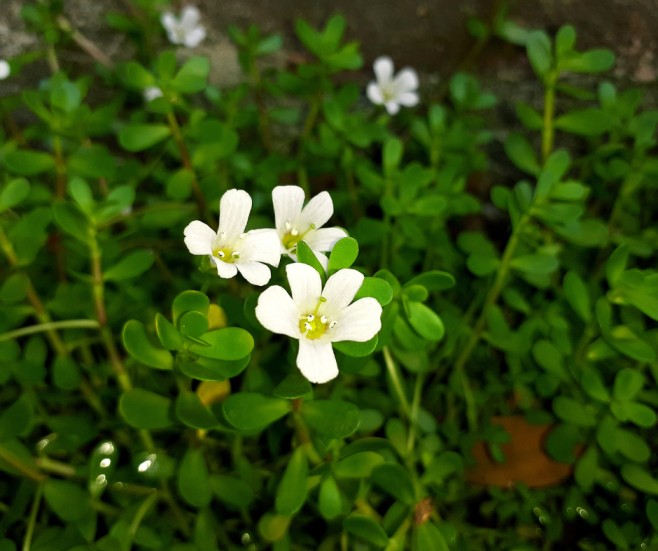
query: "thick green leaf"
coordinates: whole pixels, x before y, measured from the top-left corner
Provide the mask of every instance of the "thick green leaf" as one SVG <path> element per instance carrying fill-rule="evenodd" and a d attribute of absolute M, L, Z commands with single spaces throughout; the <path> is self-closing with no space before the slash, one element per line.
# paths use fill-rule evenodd
<path fill-rule="evenodd" d="M 356 453 L 338 461 L 334 467 L 334 473 L 337 478 L 370 478 L 373 469 L 384 462 L 384 458 L 381 454 L 371 451 L 365 451 Z"/>
<path fill-rule="evenodd" d="M 450 549 L 443 535 L 433 522 L 425 522 L 415 527 L 415 530 L 412 547 L 412 551 L 449 551 Z"/>
<path fill-rule="evenodd" d="M 28 195 L 30 191 L 30 184 L 25 178 L 18 178 L 11 181 L 5 185 L 0 193 L 0 212 L 10 209 L 21 203 Z"/>
<path fill-rule="evenodd" d="M 604 133 L 610 129 L 612 122 L 609 115 L 600 109 L 592 108 L 582 110 L 569 112 L 557 118 L 554 123 L 555 127 L 561 130 L 575 134 L 585 136 L 598 136 Z"/>
<path fill-rule="evenodd" d="M 230 476 L 218 474 L 213 474 L 210 478 L 210 487 L 218 499 L 232 507 L 241 509 L 248 507 L 255 497 L 252 489 L 247 483 L 240 479 Z"/>
<path fill-rule="evenodd" d="M 207 314 L 195 311 L 191 311 L 183 314 L 179 319 L 178 326 L 181 334 L 194 340 L 194 342 L 199 342 L 199 341 L 203 334 L 207 332 L 209 327 L 209 322 Z"/>
<path fill-rule="evenodd" d="M 144 324 L 136 320 L 128 320 L 124 326 L 122 336 L 124 347 L 129 354 L 140 362 L 146 365 L 157 369 L 170 370 L 173 368 L 173 357 L 170 352 L 153 344 L 150 339 L 146 331 Z"/>
<path fill-rule="evenodd" d="M 177 358 L 177 366 L 182 373 L 192 378 L 205 381 L 222 381 L 234 377 L 243 371 L 250 362 L 251 356 L 249 355 L 238 360 L 230 361 L 220 360 L 200 357 L 192 359 L 186 358 L 180 354 Z"/>
<path fill-rule="evenodd" d="M 373 338 L 363 342 L 346 341 L 334 342 L 333 347 L 337 350 L 351 357 L 362 357 L 369 356 L 376 349 L 378 342 L 378 337 L 376 334 Z"/>
<path fill-rule="evenodd" d="M 62 230 L 69 235 L 85 243 L 88 241 L 90 229 L 89 221 L 85 216 L 77 207 L 70 203 L 61 202 L 57 202 L 52 205 L 52 210 L 55 221 Z"/>
<path fill-rule="evenodd" d="M 15 150 L 7 152 L 4 156 L 4 164 L 8 171 L 23 176 L 31 176 L 40 174 L 47 171 L 53 170 L 55 166 L 55 161 L 53 156 L 49 154 L 41 152 L 28 150 Z"/>
<path fill-rule="evenodd" d="M 169 137 L 170 133 L 169 127 L 165 125 L 151 124 L 130 124 L 123 127 L 119 133 L 119 144 L 126 150 L 130 152 L 138 152 L 147 149 Z"/>
<path fill-rule="evenodd" d="M 274 388 L 273 393 L 276 397 L 288 399 L 293 399 L 308 395 L 312 392 L 312 388 L 308 380 L 298 372 L 293 372 L 288 375 Z"/>
<path fill-rule="evenodd" d="M 393 291 L 391 285 L 384 279 L 377 277 L 365 277 L 361 286 L 354 297 L 354 301 L 366 297 L 370 297 L 374 298 L 383 306 L 389 304 L 393 297 Z"/>
<path fill-rule="evenodd" d="M 464 467 L 464 461 L 461 455 L 452 451 L 445 451 L 433 459 L 427 467 L 421 479 L 425 482 L 442 484 L 449 475 L 462 471 Z"/>
<path fill-rule="evenodd" d="M 152 251 L 148 250 L 137 250 L 128 254 L 116 264 L 105 271 L 103 275 L 106 281 L 121 281 L 134 278 L 142 274 L 151 268 L 154 262 L 155 258 Z"/>
<path fill-rule="evenodd" d="M 592 307 L 587 288 L 584 282 L 576 272 L 570 271 L 565 274 L 563 282 L 563 290 L 566 298 L 572 308 L 581 319 L 585 322 L 589 322 L 592 315 Z"/>
<path fill-rule="evenodd" d="M 172 88 L 180 93 L 186 94 L 190 94 L 202 91 L 207 85 L 207 81 L 210 68 L 210 60 L 206 57 L 196 56 L 187 60 L 181 69 L 176 75 L 171 84 Z"/>
<path fill-rule="evenodd" d="M 306 499 L 307 491 L 308 461 L 305 448 L 301 446 L 295 449 L 288 461 L 281 480 L 277 488 L 275 502 L 275 509 L 279 514 L 287 516 L 292 516 L 296 514 L 303 505 Z"/>
<path fill-rule="evenodd" d="M 240 392 L 230 396 L 223 402 L 222 407 L 226 419 L 235 427 L 240 430 L 249 432 L 260 430 L 287 414 L 291 408 L 291 404 L 286 400 L 275 398 L 265 396 L 261 394 L 249 392 Z"/>
<path fill-rule="evenodd" d="M 43 495 L 51 510 L 65 522 L 76 521 L 83 517 L 91 506 L 91 499 L 89 494 L 79 486 L 71 482 L 49 478 L 44 484 L 43 491 Z"/>
<path fill-rule="evenodd" d="M 429 341 L 438 341 L 443 338 L 445 331 L 443 323 L 440 317 L 434 311 L 424 304 L 417 302 L 409 302 L 405 303 L 405 309 L 408 314 L 408 321 L 412 328 L 423 338 Z"/>
<path fill-rule="evenodd" d="M 173 424 L 170 414 L 172 403 L 170 399 L 147 390 L 139 388 L 135 388 L 127 391 L 122 394 L 119 401 L 119 411 L 128 424 L 137 428 L 150 429 L 154 429 L 165 428 Z"/>
<path fill-rule="evenodd" d="M 558 260 L 555 257 L 544 254 L 532 254 L 515 257 L 513 258 L 510 263 L 513 268 L 529 275 L 548 275 L 552 273 L 558 268 L 559 264 Z"/>
<path fill-rule="evenodd" d="M 202 429 L 206 430 L 217 426 L 218 422 L 212 413 L 201 401 L 198 395 L 192 392 L 182 392 L 177 398 L 175 404 L 175 412 L 177 417 L 183 424 L 196 429 Z"/>
<path fill-rule="evenodd" d="M 384 547 L 388 544 L 389 539 L 381 525 L 371 518 L 367 516 L 359 514 L 352 514 L 343 520 L 343 526 L 346 531 L 356 537 L 371 544 L 380 549 Z"/>
<path fill-rule="evenodd" d="M 174 300 L 172 306 L 174 323 L 177 324 L 180 317 L 183 313 L 190 311 L 195 311 L 207 314 L 210 304 L 209 298 L 203 293 L 197 291 L 187 290 L 179 294 Z"/>
<path fill-rule="evenodd" d="M 411 505 L 416 501 L 416 496 L 413 483 L 408 471 L 403 467 L 396 463 L 385 463 L 376 467 L 373 471 L 371 477 L 374 483 L 387 493 L 406 505 Z"/>
<path fill-rule="evenodd" d="M 442 291 L 454 287 L 455 283 L 455 278 L 447 272 L 435 270 L 431 270 L 414 277 L 405 284 L 405 287 L 413 285 L 420 285 L 424 287 L 429 291 Z"/>
<path fill-rule="evenodd" d="M 616 375 L 613 388 L 613 395 L 616 400 L 631 400 L 635 398 L 644 385 L 645 379 L 642 373 L 636 369 L 628 368 L 623 368 Z"/>
<path fill-rule="evenodd" d="M 576 425 L 590 427 L 596 425 L 597 421 L 596 410 L 589 406 L 566 396 L 557 396 L 553 402 L 553 409 L 556 415 L 565 421 L 570 422 Z"/>
<path fill-rule="evenodd" d="M 621 474 L 623 479 L 631 486 L 645 494 L 658 495 L 658 481 L 647 471 L 645 467 L 632 463 L 624 463 L 621 468 Z"/>
<path fill-rule="evenodd" d="M 318 499 L 318 508 L 322 517 L 327 520 L 331 520 L 339 516 L 343 511 L 343 499 L 339 488 L 335 479 L 331 476 L 327 476 L 321 481 Z"/>
<path fill-rule="evenodd" d="M 230 361 L 240 360 L 249 355 L 253 349 L 254 345 L 254 341 L 252 335 L 247 331 L 238 327 L 228 327 L 207 332 L 201 335 L 200 339 L 205 342 L 207 346 L 195 343 L 190 346 L 190 351 L 206 358 Z"/>
<path fill-rule="evenodd" d="M 541 168 L 535 150 L 522 134 L 514 132 L 510 134 L 505 142 L 505 152 L 515 166 L 521 170 L 532 175 L 539 175 Z"/>
<path fill-rule="evenodd" d="M 357 241 L 350 237 L 346 237 L 337 241 L 331 252 L 328 263 L 328 273 L 330 275 L 339 270 L 345 268 L 349 268 L 354 262 L 358 256 L 359 248 Z"/>
<path fill-rule="evenodd" d="M 526 44 L 527 54 L 531 65 L 536 74 L 541 78 L 545 78 L 550 70 L 553 63 L 551 43 L 550 39 L 546 33 L 542 31 L 533 31 L 528 34 Z"/>
<path fill-rule="evenodd" d="M 315 255 L 312 250 L 304 241 L 300 241 L 297 245 L 296 251 L 298 258 L 299 262 L 309 265 L 315 269 L 319 274 L 323 283 L 326 279 L 326 275 L 325 271 L 320 262 Z"/>
<path fill-rule="evenodd" d="M 323 436 L 330 438 L 345 438 L 354 433 L 358 426 L 360 417 L 359 410 L 356 406 L 348 402 L 337 400 L 314 400 L 303 404 L 301 412 L 302 416 L 309 426 Z"/>
<path fill-rule="evenodd" d="M 33 417 L 33 409 L 31 401 L 27 394 L 22 394 L 16 401 L 0 413 L 0 442 L 11 439 L 20 435 L 31 426 Z"/>
<path fill-rule="evenodd" d="M 205 459 L 201 450 L 196 448 L 191 448 L 186 451 L 179 467 L 177 479 L 177 484 L 178 490 L 181 496 L 189 505 L 199 508 L 208 506 L 212 498 L 212 491 L 210 485 L 210 479 Z"/>
<path fill-rule="evenodd" d="M 182 345 L 182 340 L 180 334 L 173 324 L 164 316 L 158 312 L 155 318 L 155 327 L 158 338 L 163 347 L 169 350 L 178 350 Z"/>

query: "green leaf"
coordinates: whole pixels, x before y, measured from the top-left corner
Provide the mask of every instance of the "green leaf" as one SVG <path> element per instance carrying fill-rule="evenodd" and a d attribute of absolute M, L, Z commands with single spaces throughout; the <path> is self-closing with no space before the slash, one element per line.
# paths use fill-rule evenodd
<path fill-rule="evenodd" d="M 574 477 L 578 485 L 587 492 L 591 490 L 596 480 L 598 473 L 598 452 L 596 446 L 589 446 L 583 454 L 578 460 L 574 469 Z"/>
<path fill-rule="evenodd" d="M 405 287 L 413 285 L 420 285 L 424 287 L 429 291 L 442 291 L 452 288 L 455 284 L 455 280 L 453 276 L 447 272 L 434 270 L 423 273 L 410 279 L 405 285 Z"/>
<path fill-rule="evenodd" d="M 285 415 L 290 411 L 291 407 L 290 403 L 286 400 L 268 397 L 261 394 L 249 392 L 240 392 L 231 395 L 223 402 L 222 407 L 225 416 L 229 423 L 238 429 L 244 431 L 249 432 L 261 430 Z"/>
<path fill-rule="evenodd" d="M 621 468 L 621 474 L 623 479 L 631 486 L 645 494 L 658 495 L 658 481 L 647 471 L 645 467 L 632 463 L 624 463 Z"/>
<path fill-rule="evenodd" d="M 620 325 L 612 328 L 609 334 L 604 336 L 607 343 L 623 354 L 637 361 L 650 363 L 656 361 L 656 353 L 654 349 L 651 345 L 640 338 L 627 326 Z"/>
<path fill-rule="evenodd" d="M 169 137 L 170 133 L 169 127 L 165 125 L 151 124 L 129 124 L 120 129 L 119 136 L 119 144 L 126 150 L 130 152 L 138 152 L 147 149 Z"/>
<path fill-rule="evenodd" d="M 539 365 L 549 373 L 557 377 L 561 381 L 566 382 L 570 379 L 565 367 L 562 355 L 557 348 L 552 342 L 545 339 L 540 339 L 533 345 L 532 350 L 533 356 L 538 365 Z"/>
<path fill-rule="evenodd" d="M 122 338 L 124 347 L 129 354 L 140 362 L 150 367 L 158 369 L 169 370 L 173 369 L 173 357 L 170 352 L 153 344 L 147 334 L 144 324 L 136 320 L 128 320 L 124 326 L 122 334 Z"/>
<path fill-rule="evenodd" d="M 354 405 L 348 402 L 337 400 L 315 400 L 308 402 L 304 402 L 301 411 L 302 416 L 309 426 L 323 436 L 330 438 L 345 438 L 355 432 L 358 426 L 360 416 L 359 409 Z"/>
<path fill-rule="evenodd" d="M 581 381 L 581 385 L 586 393 L 593 398 L 602 402 L 610 402 L 610 395 L 599 374 L 594 368 L 589 368 L 583 371 Z"/>
<path fill-rule="evenodd" d="M 331 252 L 328 263 L 328 273 L 330 275 L 341 269 L 350 267 L 354 262 L 358 256 L 359 248 L 357 241 L 354 239 L 349 237 L 345 237 L 336 242 Z"/>
<path fill-rule="evenodd" d="M 306 450 L 302 447 L 297 447 L 289 458 L 283 475 L 276 491 L 275 506 L 277 513 L 287 516 L 293 516 L 300 510 L 306 500 L 307 492 L 308 462 L 306 455 Z"/>
<path fill-rule="evenodd" d="M 51 510 L 65 522 L 70 522 L 79 520 L 85 515 L 91 506 L 91 502 L 90 495 L 78 485 L 71 482 L 49 478 L 44 482 L 43 491 L 44 497 Z"/>
<path fill-rule="evenodd" d="M 614 520 L 608 518 L 603 521 L 602 526 L 603 532 L 608 539 L 615 544 L 616 549 L 630 549 L 628 541 L 624 533 Z"/>
<path fill-rule="evenodd" d="M 508 157 L 516 167 L 523 171 L 532 175 L 539 175 L 541 168 L 535 150 L 522 134 L 514 132 L 510 134 L 505 142 L 505 151 Z"/>
<path fill-rule="evenodd" d="M 249 506 L 255 497 L 252 489 L 247 483 L 240 479 L 230 476 L 218 474 L 213 474 L 210 478 L 210 486 L 213 493 L 223 502 L 235 508 L 245 508 Z"/>
<path fill-rule="evenodd" d="M 294 372 L 289 374 L 274 388 L 273 392 L 274 396 L 281 398 L 292 399 L 303 397 L 311 393 L 312 389 L 308 380 L 298 372 Z"/>
<path fill-rule="evenodd" d="M 210 60 L 206 57 L 196 56 L 187 60 L 175 77 L 171 83 L 172 88 L 178 92 L 184 94 L 190 94 L 199 92 L 205 89 L 207 85 L 207 81 L 210 69 Z"/>
<path fill-rule="evenodd" d="M 254 346 L 254 341 L 252 335 L 247 331 L 238 327 L 228 327 L 207 332 L 200 336 L 200 339 L 205 342 L 207 346 L 195 343 L 190 346 L 190 351 L 203 357 L 228 361 L 233 361 L 240 360 L 250 354 Z"/>
<path fill-rule="evenodd" d="M 446 451 L 435 457 L 434 457 L 427 467 L 422 477 L 423 483 L 429 483 L 444 484 L 445 478 L 454 473 L 461 472 L 464 468 L 464 461 L 461 455 L 452 451 Z"/>
<path fill-rule="evenodd" d="M 77 207 L 70 203 L 60 202 L 55 202 L 52 206 L 52 210 L 55 221 L 62 230 L 69 235 L 85 243 L 88 241 L 90 229 L 89 221 L 85 216 Z"/>
<path fill-rule="evenodd" d="M 628 459 L 635 462 L 643 463 L 649 460 L 651 455 L 651 451 L 644 438 L 628 430 L 624 429 L 618 428 L 615 434 L 615 442 L 618 451 Z"/>
<path fill-rule="evenodd" d="M 384 462 L 384 458 L 381 454 L 371 451 L 363 451 L 349 456 L 339 460 L 334 466 L 333 470 L 336 477 L 343 478 L 365 479 L 370 477 L 373 469 Z"/>
<path fill-rule="evenodd" d="M 642 373 L 635 369 L 629 368 L 622 368 L 616 375 L 613 388 L 613 395 L 616 400 L 633 400 L 644 386 L 645 379 Z"/>
<path fill-rule="evenodd" d="M 354 297 L 354 301 L 366 297 L 370 297 L 375 298 L 383 307 L 390 303 L 393 297 L 393 290 L 388 281 L 378 277 L 365 277 L 361 286 Z"/>
<path fill-rule="evenodd" d="M 597 108 L 589 108 L 581 110 L 569 112 L 555 119 L 554 126 L 558 129 L 578 135 L 591 137 L 598 136 L 608 131 L 612 125 L 612 121 L 609 114 L 602 110 Z"/>
<path fill-rule="evenodd" d="M 646 506 L 646 514 L 648 519 L 656 532 L 658 532 L 658 501 L 653 499 L 648 499 Z"/>
<path fill-rule="evenodd" d="M 563 281 L 563 289 L 565 297 L 569 304 L 579 317 L 585 322 L 589 322 L 592 316 L 592 307 L 586 285 L 576 272 L 570 271 L 565 274 Z"/>
<path fill-rule="evenodd" d="M 381 525 L 371 518 L 367 516 L 359 514 L 352 514 L 343 520 L 343 526 L 346 531 L 352 535 L 379 548 L 385 547 L 388 543 L 389 539 Z"/>
<path fill-rule="evenodd" d="M 339 488 L 335 479 L 331 476 L 327 476 L 321 481 L 318 499 L 318 508 L 322 517 L 328 520 L 334 519 L 342 514 L 343 510 L 343 499 Z"/>
<path fill-rule="evenodd" d="M 315 269 L 320 276 L 323 283 L 326 281 L 326 274 L 322 265 L 309 246 L 303 241 L 298 241 L 296 251 L 299 262 L 309 265 Z"/>
<path fill-rule="evenodd" d="M 612 68 L 615 62 L 615 56 L 612 51 L 605 49 L 593 49 L 581 53 L 577 53 L 560 60 L 559 66 L 561 70 L 579 73 L 597 73 L 604 72 Z"/>
<path fill-rule="evenodd" d="M 560 59 L 566 54 L 572 52 L 575 44 L 576 36 L 575 29 L 570 25 L 564 25 L 559 28 L 555 38 L 555 46 L 556 56 Z"/>
<path fill-rule="evenodd" d="M 199 357 L 195 359 L 187 359 L 180 354 L 177 359 L 177 366 L 183 374 L 195 379 L 207 381 L 222 381 L 234 377 L 240 373 L 246 368 L 250 361 L 251 356 L 249 355 L 238 360 L 230 361 Z"/>
<path fill-rule="evenodd" d="M 24 176 L 34 176 L 49 171 L 54 170 L 55 166 L 55 161 L 53 156 L 46 153 L 28 150 L 16 150 L 7 152 L 4 156 L 4 164 L 8 171 L 17 174 Z"/>
<path fill-rule="evenodd" d="M 441 532 L 432 521 L 415 526 L 414 537 L 412 541 L 412 551 L 450 551 L 450 548 L 445 540 L 445 538 Z"/>
<path fill-rule="evenodd" d="M 403 144 L 398 138 L 389 138 L 384 142 L 383 153 L 383 165 L 385 174 L 390 175 L 399 165 L 401 161 L 403 152 Z"/>
<path fill-rule="evenodd" d="M 135 427 L 149 430 L 169 427 L 173 424 L 170 414 L 172 403 L 170 399 L 144 389 L 134 388 L 123 393 L 120 398 L 119 403 L 119 411 L 128 424 Z"/>
<path fill-rule="evenodd" d="M 597 419 L 596 410 L 591 406 L 580 402 L 566 396 L 557 396 L 553 402 L 553 409 L 556 415 L 563 420 L 580 426 L 591 427 L 596 425 Z"/>
<path fill-rule="evenodd" d="M 406 505 L 413 505 L 416 499 L 413 483 L 408 471 L 403 467 L 396 463 L 385 463 L 376 467 L 373 471 L 371 477 L 372 481 L 384 491 Z"/>
<path fill-rule="evenodd" d="M 177 350 L 181 348 L 182 344 L 182 340 L 180 334 L 174 325 L 164 316 L 158 312 L 155 317 L 155 327 L 158 338 L 163 347 L 169 350 Z"/>
<path fill-rule="evenodd" d="M 177 398 L 175 404 L 175 412 L 178 419 L 184 424 L 193 428 L 207 430 L 217 426 L 218 422 L 212 413 L 201 401 L 198 395 L 192 392 L 182 392 Z"/>
<path fill-rule="evenodd" d="M 531 65 L 536 74 L 542 79 L 546 78 L 552 66 L 553 62 L 551 50 L 551 40 L 545 32 L 541 31 L 533 31 L 528 34 L 526 44 L 527 54 Z"/>
<path fill-rule="evenodd" d="M 154 262 L 155 258 L 152 251 L 148 250 L 137 250 L 128 254 L 115 265 L 104 271 L 104 279 L 107 281 L 122 281 L 134 278 L 142 274 L 151 268 Z"/>
<path fill-rule="evenodd" d="M 195 311 L 207 314 L 209 309 L 210 301 L 208 297 L 203 293 L 197 291 L 187 290 L 177 295 L 173 302 L 172 308 L 174 323 L 177 324 L 180 317 L 183 313 L 190 311 Z"/>
<path fill-rule="evenodd" d="M 212 498 L 212 492 L 210 486 L 210 480 L 205 459 L 201 450 L 195 448 L 191 448 L 186 451 L 179 467 L 177 479 L 177 484 L 178 490 L 182 498 L 191 506 L 199 508 L 208 506 Z"/>
<path fill-rule="evenodd" d="M 19 178 L 10 181 L 9 183 L 5 185 L 0 193 L 0 212 L 2 212 L 10 209 L 21 203 L 28 195 L 30 191 L 30 184 L 25 178 Z"/>
<path fill-rule="evenodd" d="M 622 244 L 613 251 L 606 262 L 606 277 L 610 287 L 614 287 L 619 284 L 622 274 L 627 267 L 630 250 L 628 244 Z"/>
<path fill-rule="evenodd" d="M 529 275 L 548 275 L 552 273 L 558 268 L 559 264 L 558 260 L 553 256 L 542 254 L 531 254 L 514 257 L 510 263 L 513 268 Z"/>
<path fill-rule="evenodd" d="M 423 338 L 429 341 L 438 341 L 443 338 L 445 331 L 443 323 L 440 317 L 426 305 L 418 302 L 409 302 L 405 302 L 405 309 L 408 315 L 408 321 L 412 328 Z"/>
<path fill-rule="evenodd" d="M 378 335 L 375 335 L 374 337 L 365 342 L 343 341 L 332 343 L 334 348 L 342 353 L 352 357 L 365 357 L 370 355 L 376 349 L 378 342 Z"/>
<path fill-rule="evenodd" d="M 188 337 L 203 346 L 203 341 L 199 342 L 199 338 L 208 331 L 209 323 L 207 314 L 195 311 L 191 311 L 183 314 L 179 320 L 178 327 L 182 335 Z"/>
<path fill-rule="evenodd" d="M 28 430 L 32 423 L 33 417 L 33 409 L 32 404 L 27 394 L 22 394 L 14 403 L 2 411 L 0 418 L 0 442 L 8 440 L 20 435 L 24 432 Z"/>
<path fill-rule="evenodd" d="M 69 356 L 58 356 L 54 361 L 52 365 L 52 377 L 53 383 L 57 388 L 65 390 L 73 390 L 79 388 L 82 378 L 79 365 Z"/>

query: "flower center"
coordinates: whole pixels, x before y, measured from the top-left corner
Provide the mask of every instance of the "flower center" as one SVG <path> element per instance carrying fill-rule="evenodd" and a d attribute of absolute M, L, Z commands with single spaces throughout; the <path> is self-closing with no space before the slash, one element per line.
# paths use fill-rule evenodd
<path fill-rule="evenodd" d="M 329 321 L 326 315 L 319 315 L 318 311 L 322 303 L 326 301 L 325 297 L 320 297 L 316 306 L 313 312 L 301 317 L 299 321 L 299 328 L 301 333 L 307 338 L 311 340 L 316 340 L 323 336 L 328 329 L 332 329 L 337 325 L 337 321 Z"/>
<path fill-rule="evenodd" d="M 315 224 L 311 224 L 304 232 L 301 232 L 288 221 L 285 224 L 286 229 L 286 233 L 282 236 L 282 243 L 285 249 L 293 253 L 295 252 L 298 242 L 302 240 L 310 231 L 316 228 Z"/>
<path fill-rule="evenodd" d="M 380 86 L 380 89 L 384 103 L 390 102 L 395 100 L 397 96 L 393 87 L 387 84 L 387 85 Z"/>
<path fill-rule="evenodd" d="M 238 240 L 233 244 L 227 243 L 226 234 L 223 232 L 219 234 L 218 239 L 212 251 L 212 256 L 213 256 L 227 263 L 234 263 L 240 259 L 241 253 L 236 247 L 241 242 L 245 235 L 246 234 L 241 234 Z"/>

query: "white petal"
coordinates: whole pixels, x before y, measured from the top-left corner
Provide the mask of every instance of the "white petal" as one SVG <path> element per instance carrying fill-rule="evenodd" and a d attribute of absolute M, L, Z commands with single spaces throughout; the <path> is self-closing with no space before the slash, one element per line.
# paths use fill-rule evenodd
<path fill-rule="evenodd" d="M 185 46 L 189 48 L 194 48 L 200 44 L 204 40 L 206 36 L 206 30 L 202 27 L 196 27 L 186 33 L 184 41 Z"/>
<path fill-rule="evenodd" d="M 177 21 L 174 15 L 170 12 L 166 12 L 162 14 L 160 18 L 162 26 L 164 27 L 168 34 L 172 31 L 177 24 Z"/>
<path fill-rule="evenodd" d="M 0 80 L 3 80 L 7 78 L 10 74 L 11 70 L 10 66 L 8 62 L 4 60 L 0 60 Z"/>
<path fill-rule="evenodd" d="M 244 232 L 248 219 L 252 204 L 251 196 L 244 190 L 231 189 L 224 193 L 220 201 L 219 226 L 218 233 L 224 232 L 228 237 L 237 236 Z"/>
<path fill-rule="evenodd" d="M 398 113 L 400 106 L 394 101 L 390 101 L 385 104 L 385 107 L 387 111 L 390 115 L 394 115 Z"/>
<path fill-rule="evenodd" d="M 373 65 L 373 69 L 376 76 L 377 80 L 380 84 L 388 82 L 392 80 L 393 72 L 394 68 L 393 63 L 390 57 L 386 56 L 379 56 L 375 61 Z"/>
<path fill-rule="evenodd" d="M 419 101 L 419 97 L 417 93 L 413 92 L 405 92 L 397 96 L 396 101 L 400 104 L 407 107 L 411 107 L 417 105 Z"/>
<path fill-rule="evenodd" d="M 237 268 L 235 264 L 231 263 L 227 263 L 215 257 L 211 256 L 211 260 L 216 264 L 218 275 L 223 278 L 230 278 L 234 277 L 237 273 Z"/>
<path fill-rule="evenodd" d="M 299 350 L 296 363 L 302 374 L 312 383 L 325 383 L 335 378 L 338 374 L 338 369 L 334 353 L 330 341 L 310 340 L 303 337 L 299 343 Z"/>
<path fill-rule="evenodd" d="M 239 249 L 240 258 L 251 261 L 264 262 L 273 266 L 277 267 L 280 261 L 282 248 L 280 240 L 276 230 L 272 229 L 261 229 L 257 230 L 252 230 L 248 232 L 242 242 L 237 245 Z"/>
<path fill-rule="evenodd" d="M 302 337 L 299 327 L 299 320 L 301 316 L 294 301 L 286 291 L 280 286 L 274 285 L 265 290 L 260 296 L 255 310 L 256 316 L 261 325 L 270 331 L 274 333 L 287 335 L 292 338 L 299 339 Z"/>
<path fill-rule="evenodd" d="M 343 310 L 340 317 L 336 318 L 337 324 L 335 328 L 330 331 L 329 338 L 333 341 L 349 341 L 364 342 L 372 338 L 378 333 L 381 328 L 381 321 L 382 307 L 376 299 L 368 297 L 356 301 Z"/>
<path fill-rule="evenodd" d="M 322 228 L 318 230 L 310 232 L 305 236 L 304 240 L 313 251 L 331 251 L 336 242 L 341 239 L 347 237 L 347 232 L 340 228 L 335 227 L 331 228 Z"/>
<path fill-rule="evenodd" d="M 398 94 L 407 91 L 415 91 L 418 87 L 418 78 L 417 74 L 415 70 L 409 68 L 405 68 L 399 72 L 396 76 L 394 80 L 394 88 Z"/>
<path fill-rule="evenodd" d="M 383 95 L 381 89 L 377 83 L 373 81 L 369 83 L 367 87 L 366 92 L 368 98 L 373 104 L 378 105 L 383 105 L 384 101 Z"/>
<path fill-rule="evenodd" d="M 327 191 L 323 191 L 311 199 L 303 209 L 299 218 L 300 231 L 304 231 L 314 223 L 315 228 L 319 228 L 325 224 L 333 214 L 333 203 L 330 195 Z"/>
<path fill-rule="evenodd" d="M 297 307 L 298 311 L 303 314 L 311 312 L 315 309 L 322 291 L 321 277 L 316 270 L 308 265 L 300 263 L 286 265 L 286 271 L 289 284 L 291 289 L 292 297 Z"/>
<path fill-rule="evenodd" d="M 278 186 L 273 189 L 272 193 L 272 197 L 275 216 L 275 225 L 280 234 L 286 233 L 285 222 L 296 222 L 300 216 L 304 201 L 305 195 L 302 187 L 290 185 L 291 186 Z"/>
<path fill-rule="evenodd" d="M 163 96 L 163 92 L 159 87 L 155 86 L 151 86 L 143 89 L 143 94 L 145 101 L 150 102 L 158 98 Z"/>
<path fill-rule="evenodd" d="M 327 279 L 322 295 L 326 300 L 324 312 L 332 319 L 339 317 L 342 310 L 348 306 L 363 283 L 364 277 L 361 273 L 353 269 L 341 269 Z"/>
<path fill-rule="evenodd" d="M 180 24 L 185 30 L 190 31 L 194 29 L 198 24 L 200 20 L 200 13 L 198 9 L 194 6 L 186 6 L 181 10 Z"/>
<path fill-rule="evenodd" d="M 216 236 L 216 232 L 206 224 L 197 220 L 188 224 L 184 230 L 184 241 L 190 253 L 196 255 L 212 255 L 212 244 Z"/>
<path fill-rule="evenodd" d="M 235 265 L 240 273 L 247 281 L 253 285 L 262 286 L 268 283 L 271 277 L 271 273 L 269 268 L 266 265 L 259 262 L 247 261 L 239 261 L 235 263 Z"/>

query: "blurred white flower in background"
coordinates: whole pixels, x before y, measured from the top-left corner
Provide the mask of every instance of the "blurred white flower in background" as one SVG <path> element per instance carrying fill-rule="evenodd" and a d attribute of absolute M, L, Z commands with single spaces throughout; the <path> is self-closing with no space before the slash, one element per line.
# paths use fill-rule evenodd
<path fill-rule="evenodd" d="M 11 73 L 11 69 L 9 63 L 5 60 L 0 59 L 0 80 L 6 79 L 10 74 Z"/>
<path fill-rule="evenodd" d="M 163 92 L 159 87 L 155 86 L 150 86 L 143 90 L 143 97 L 146 102 L 150 102 L 154 100 L 163 96 Z"/>
<path fill-rule="evenodd" d="M 193 48 L 199 45 L 203 41 L 206 36 L 205 28 L 200 23 L 200 12 L 195 6 L 187 6 L 182 9 L 179 19 L 170 12 L 166 12 L 161 15 L 161 22 L 167 33 L 168 38 L 171 43 L 184 46 L 189 48 Z"/>
<path fill-rule="evenodd" d="M 414 106 L 420 101 L 417 93 L 418 83 L 418 77 L 416 71 L 410 68 L 404 68 L 394 77 L 394 66 L 390 57 L 382 56 L 376 59 L 373 65 L 374 72 L 377 80 L 370 82 L 367 88 L 367 96 L 372 103 L 384 106 L 390 115 L 396 114 L 401 106 L 410 107 Z"/>

